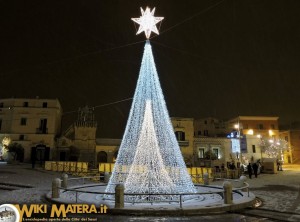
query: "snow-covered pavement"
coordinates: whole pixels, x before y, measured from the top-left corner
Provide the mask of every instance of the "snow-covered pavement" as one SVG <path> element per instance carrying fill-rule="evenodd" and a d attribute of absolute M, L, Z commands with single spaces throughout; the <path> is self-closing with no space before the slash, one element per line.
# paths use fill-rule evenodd
<path fill-rule="evenodd" d="M 52 180 L 55 178 L 61 177 L 61 172 L 46 171 L 41 168 L 31 169 L 31 165 L 27 164 L 12 165 L 0 164 L 0 204 L 11 203 L 45 203 L 44 195 L 51 190 Z M 258 178 L 248 179 L 247 181 L 250 185 L 250 191 L 252 192 L 263 201 L 263 205 L 259 208 L 266 210 L 291 213 L 295 213 L 296 217 L 300 216 L 300 165 L 285 165 L 282 172 L 280 171 L 276 174 L 260 174 Z M 82 182 L 73 180 L 73 186 Z M 213 184 L 219 183 L 223 182 L 213 182 Z M 11 188 L 11 190 L 6 190 L 7 188 Z M 27 187 L 20 187 L 24 185 Z"/>

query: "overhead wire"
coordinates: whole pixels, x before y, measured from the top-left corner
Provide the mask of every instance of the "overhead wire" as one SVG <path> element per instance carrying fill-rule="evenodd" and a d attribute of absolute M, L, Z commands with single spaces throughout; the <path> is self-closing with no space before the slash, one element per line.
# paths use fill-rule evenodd
<path fill-rule="evenodd" d="M 172 26 L 161 32 L 160 31 L 160 35 L 164 34 L 164 33 L 168 32 L 178 26 L 181 25 L 186 22 L 193 19 L 194 18 L 208 11 L 226 1 L 227 0 L 222 0 L 218 2 L 217 3 L 210 6 L 191 16 Z M 158 37 L 158 35 L 150 37 L 150 39 Z"/>
<path fill-rule="evenodd" d="M 107 52 L 123 48 L 145 42 L 145 40 L 141 40 L 143 41 L 138 41 L 110 48 L 109 49 L 99 50 L 72 57 L 62 59 L 44 63 L 42 64 L 35 65 L 35 66 L 48 65 L 59 63 L 72 60 L 75 59 L 85 57 L 90 55 L 97 54 L 105 52 Z M 172 26 L 160 33 L 160 35 L 170 31 L 178 26 L 179 26 L 188 21 L 204 13 L 226 1 L 227 0 L 222 0 L 210 6 L 191 16 Z M 125 99 L 105 104 L 97 105 L 90 108 L 98 108 L 112 105 L 127 101 L 132 100 L 132 97 Z M 61 115 L 65 115 L 73 113 L 78 112 L 78 110 L 73 110 L 71 111 L 65 112 Z M 11 71 L 12 72 L 19 71 L 25 69 L 19 69 Z M 153 41 L 154 43 L 162 45 L 166 47 L 169 47 L 167 46 Z M 178 51 L 184 52 L 183 50 L 175 49 Z M 157 37 L 158 36 L 152 36 L 150 39 Z M 15 119 L 18 120 L 20 119 Z"/>
<path fill-rule="evenodd" d="M 99 53 L 107 52 L 123 48 L 141 43 L 145 42 L 145 40 L 140 40 L 142 41 L 137 41 L 114 47 L 110 48 L 87 53 L 76 56 L 61 59 L 43 63 L 39 64 L 33 65 L 33 67 L 36 67 L 44 65 L 50 65 L 63 62 L 69 61 L 80 58 L 89 56 L 90 55 L 101 54 Z M 160 31 L 160 35 L 164 34 L 164 33 L 168 32 L 176 27 L 181 25 L 186 22 L 204 13 L 226 1 L 227 0 L 222 0 L 212 5 L 189 17 L 174 25 L 161 32 Z M 30 67 L 28 68 L 18 69 L 7 72 L 1 74 L 6 74 L 23 70 L 29 69 Z M 156 36 L 158 35 L 148 38 L 151 39 L 158 37 Z"/>

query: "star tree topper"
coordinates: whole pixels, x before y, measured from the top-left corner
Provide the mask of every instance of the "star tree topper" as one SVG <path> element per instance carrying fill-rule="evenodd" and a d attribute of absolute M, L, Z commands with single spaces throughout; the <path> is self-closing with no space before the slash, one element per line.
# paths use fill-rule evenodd
<path fill-rule="evenodd" d="M 138 23 L 140 26 L 136 34 L 138 35 L 139 34 L 144 31 L 147 39 L 149 39 L 151 34 L 151 32 L 153 32 L 157 34 L 159 34 L 159 32 L 156 26 L 156 24 L 164 19 L 164 17 L 154 17 L 155 7 L 151 12 L 149 7 L 146 7 L 145 11 L 141 8 L 140 7 L 142 16 L 139 18 L 131 18 L 134 22 Z"/>

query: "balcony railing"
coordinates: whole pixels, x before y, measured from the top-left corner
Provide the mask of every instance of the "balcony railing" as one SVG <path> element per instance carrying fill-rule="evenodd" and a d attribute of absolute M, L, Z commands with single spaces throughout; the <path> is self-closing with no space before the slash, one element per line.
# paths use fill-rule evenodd
<path fill-rule="evenodd" d="M 189 141 L 178 141 L 179 146 L 183 146 L 184 147 L 189 146 Z"/>
<path fill-rule="evenodd" d="M 36 134 L 48 134 L 48 128 L 36 128 Z"/>

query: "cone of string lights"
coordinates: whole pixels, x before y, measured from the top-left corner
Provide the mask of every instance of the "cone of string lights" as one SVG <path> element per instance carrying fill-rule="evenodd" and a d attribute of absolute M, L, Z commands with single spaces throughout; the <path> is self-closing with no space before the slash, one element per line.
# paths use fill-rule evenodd
<path fill-rule="evenodd" d="M 155 64 L 149 39 L 152 31 L 158 34 L 156 24 L 161 21 L 164 17 L 154 17 L 155 7 L 152 11 L 147 7 L 145 11 L 141 8 L 142 16 L 138 18 L 131 19 L 140 25 L 137 34 L 144 31 L 147 39 L 145 44 L 142 62 L 130 112 L 127 123 L 113 171 L 105 192 L 114 193 L 116 184 L 123 184 L 125 187 L 125 201 L 144 202 L 171 200 L 179 198 L 176 194 L 185 193 L 195 193 L 196 190 L 188 173 L 177 141 L 174 132 L 170 119 L 160 84 Z M 114 199 L 113 195 L 106 195 L 106 199 Z"/>

